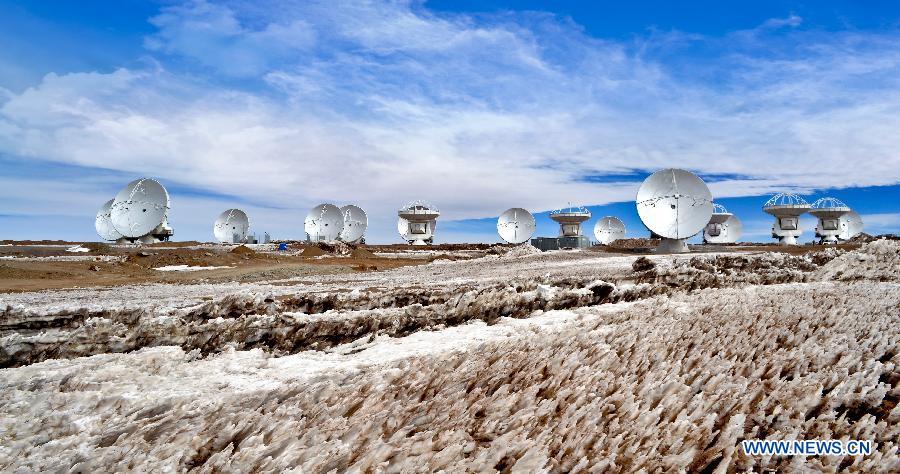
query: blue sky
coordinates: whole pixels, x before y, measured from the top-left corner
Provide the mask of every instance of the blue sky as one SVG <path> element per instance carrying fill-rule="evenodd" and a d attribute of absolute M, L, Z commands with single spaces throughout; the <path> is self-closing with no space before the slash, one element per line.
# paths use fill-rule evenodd
<path fill-rule="evenodd" d="M 769 195 L 786 189 L 813 199 L 831 194 L 860 212 L 870 233 L 898 232 L 900 221 L 900 5 L 887 2 L 580 2 L 576 1 L 264 2 L 14 1 L 0 2 L 0 238 L 60 238 L 94 241 L 93 215 L 122 185 L 139 176 L 156 176 L 172 193 L 171 223 L 179 240 L 210 240 L 213 219 L 225 208 L 240 207 L 249 213 L 253 228 L 283 238 L 301 238 L 305 211 L 320 202 L 355 203 L 369 211 L 371 242 L 396 242 L 396 208 L 413 199 L 431 200 L 442 212 L 437 241 L 497 241 L 494 220 L 507 207 L 524 207 L 536 212 L 540 236 L 557 232 L 545 212 L 570 203 L 589 206 L 596 217 L 615 214 L 625 221 L 629 235 L 645 235 L 631 201 L 642 178 L 660 167 L 682 167 L 706 177 L 716 199 L 743 219 L 747 240 L 768 240 L 770 220 L 759 208 Z"/>

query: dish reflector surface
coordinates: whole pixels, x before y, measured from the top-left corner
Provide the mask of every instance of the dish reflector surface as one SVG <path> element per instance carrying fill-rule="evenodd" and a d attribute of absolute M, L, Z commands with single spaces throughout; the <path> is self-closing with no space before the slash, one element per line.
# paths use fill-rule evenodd
<path fill-rule="evenodd" d="M 398 232 L 404 240 L 409 240 L 409 221 L 403 217 L 399 217 L 397 225 Z"/>
<path fill-rule="evenodd" d="M 522 208 L 512 208 L 503 212 L 498 219 L 497 226 L 498 233 L 503 240 L 512 244 L 520 244 L 529 240 L 533 234 L 536 228 L 534 216 L 528 211 Z"/>
<path fill-rule="evenodd" d="M 735 243 L 739 240 L 742 235 L 742 222 L 735 215 L 731 215 L 725 223 L 727 230 L 728 243 Z"/>
<path fill-rule="evenodd" d="M 714 213 L 713 218 L 704 230 L 704 240 L 709 243 L 736 243 L 742 234 L 742 223 L 736 216 L 730 213 Z M 718 222 L 716 217 L 726 217 Z"/>
<path fill-rule="evenodd" d="M 624 238 L 626 229 L 624 223 L 616 217 L 612 216 L 607 216 L 598 220 L 594 227 L 594 236 L 600 244 L 607 245 L 616 240 Z"/>
<path fill-rule="evenodd" d="M 245 212 L 239 209 L 228 209 L 219 215 L 214 225 L 214 233 L 215 237 L 219 242 L 228 243 L 237 243 L 245 241 L 249 233 L 249 229 L 250 225 L 248 217 Z"/>
<path fill-rule="evenodd" d="M 304 227 L 306 232 L 314 242 L 323 241 L 329 242 L 337 240 L 343 228 L 344 222 L 344 217 L 340 210 L 337 206 L 330 204 L 321 204 L 311 209 L 305 220 Z"/>
<path fill-rule="evenodd" d="M 840 217 L 841 225 L 841 232 L 839 236 L 842 240 L 848 240 L 862 233 L 864 228 L 864 224 L 859 214 L 855 211 L 851 211 Z"/>
<path fill-rule="evenodd" d="M 655 172 L 646 179 L 638 190 L 636 202 L 638 213 L 645 226 L 659 236 L 672 239 L 685 239 L 700 232 L 710 220 L 713 208 L 711 192 L 703 181 L 692 173 L 679 169 L 666 169 Z"/>
<path fill-rule="evenodd" d="M 131 182 L 118 193 L 111 206 L 111 221 L 116 230 L 125 237 L 134 238 L 145 236 L 166 221 L 166 215 L 169 208 L 169 195 L 163 186 L 154 179 L 142 178 Z"/>
<path fill-rule="evenodd" d="M 367 228 L 367 216 L 364 210 L 354 205 L 348 205 L 340 208 L 343 218 L 343 228 L 339 236 L 342 241 L 349 242 L 356 242 L 362 238 Z"/>
<path fill-rule="evenodd" d="M 110 209 L 115 199 L 110 199 L 101 207 L 96 216 L 95 224 L 95 228 L 98 234 L 102 239 L 112 241 L 117 240 L 123 237 L 114 227 L 111 220 L 111 211 Z"/>

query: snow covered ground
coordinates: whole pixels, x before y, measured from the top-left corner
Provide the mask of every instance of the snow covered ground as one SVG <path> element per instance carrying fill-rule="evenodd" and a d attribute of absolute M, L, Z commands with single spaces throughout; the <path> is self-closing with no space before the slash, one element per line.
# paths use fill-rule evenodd
<path fill-rule="evenodd" d="M 650 269 L 633 265 L 637 257 L 578 252 L 489 257 L 369 273 L 356 273 L 248 284 L 152 285 L 3 295 L 0 305 L 0 350 L 10 368 L 0 370 L 0 471 L 125 470 L 281 471 L 295 467 L 304 472 L 535 471 L 729 471 L 755 469 L 898 471 L 900 428 L 900 244 L 877 241 L 851 253 L 794 257 L 778 254 L 652 256 Z M 749 458 L 739 451 L 739 440 L 748 439 L 873 439 L 877 453 L 860 458 Z"/>
<path fill-rule="evenodd" d="M 224 269 L 229 268 L 235 268 L 232 266 L 200 266 L 178 265 L 169 265 L 167 266 L 157 267 L 153 269 L 157 271 L 172 272 L 188 272 L 208 270 Z"/>

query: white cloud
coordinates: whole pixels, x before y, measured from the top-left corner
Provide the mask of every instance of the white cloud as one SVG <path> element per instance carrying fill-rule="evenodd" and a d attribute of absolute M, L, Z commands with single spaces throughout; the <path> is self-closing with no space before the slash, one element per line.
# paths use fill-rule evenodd
<path fill-rule="evenodd" d="M 311 28 L 304 22 L 299 20 L 268 23 L 262 29 L 256 30 L 244 27 L 228 7 L 201 1 L 167 7 L 149 21 L 160 30 L 145 40 L 145 45 L 148 49 L 187 56 L 228 75 L 249 76 L 263 72 L 272 61 L 290 54 L 292 50 L 310 47 L 315 42 L 315 36 Z"/>
<path fill-rule="evenodd" d="M 862 218 L 865 232 L 874 235 L 890 233 L 900 234 L 900 213 L 874 213 L 872 214 L 864 214 L 860 216 Z"/>
<path fill-rule="evenodd" d="M 775 29 L 785 27 L 796 27 L 802 24 L 803 20 L 799 15 L 792 14 L 785 18 L 774 18 L 766 20 L 761 26 L 760 28 L 771 28 Z"/>
<path fill-rule="evenodd" d="M 200 2 L 166 9 L 151 21 L 160 29 L 146 41 L 159 62 L 145 69 L 123 69 L 110 73 L 50 75 L 32 89 L 0 99 L 0 153 L 145 175 L 297 210 L 298 235 L 304 209 L 322 201 L 359 202 L 373 217 L 374 236 L 393 241 L 396 207 L 411 199 L 425 198 L 440 206 L 446 218 L 487 217 L 515 205 L 540 211 L 571 203 L 597 204 L 633 199 L 634 184 L 585 184 L 580 176 L 675 166 L 738 177 L 711 186 L 718 197 L 764 194 L 785 186 L 799 189 L 900 183 L 900 87 L 900 48 L 896 34 L 835 33 L 828 36 L 799 32 L 766 40 L 764 28 L 751 38 L 739 34 L 722 41 L 692 37 L 690 41 L 706 41 L 721 54 L 711 63 L 697 59 L 698 72 L 685 74 L 645 44 L 636 52 L 631 46 L 587 37 L 577 27 L 545 15 L 505 15 L 493 18 L 437 15 L 408 2 L 302 2 L 267 11 L 254 3 L 211 4 Z M 185 72 L 171 63 L 187 59 L 215 72 Z M 764 40 L 792 46 L 774 55 L 759 48 Z M 220 81 L 219 73 L 243 78 L 236 84 Z M 787 19 L 783 25 L 798 26 L 800 19 Z"/>

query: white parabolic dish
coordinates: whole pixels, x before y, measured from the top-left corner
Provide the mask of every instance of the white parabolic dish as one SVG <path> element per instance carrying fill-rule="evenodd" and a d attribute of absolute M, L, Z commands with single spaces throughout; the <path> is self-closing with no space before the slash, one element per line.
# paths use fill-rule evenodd
<path fill-rule="evenodd" d="M 304 223 L 305 232 L 309 235 L 311 240 L 315 242 L 321 241 L 330 242 L 337 240 L 343 228 L 344 222 L 344 217 L 339 208 L 332 204 L 320 204 L 309 211 Z"/>
<path fill-rule="evenodd" d="M 99 236 L 104 240 L 113 241 L 117 240 L 123 237 L 114 227 L 111 221 L 111 207 L 115 199 L 110 199 L 101 207 L 96 216 L 95 224 L 95 228 Z"/>
<path fill-rule="evenodd" d="M 367 228 L 367 216 L 364 210 L 357 206 L 353 205 L 348 205 L 340 208 L 344 221 L 343 228 L 339 236 L 342 241 L 351 243 L 359 241 L 364 235 Z"/>
<path fill-rule="evenodd" d="M 626 230 L 624 223 L 616 217 L 612 216 L 605 216 L 597 221 L 594 227 L 594 236 L 600 244 L 607 245 L 612 242 L 624 238 Z"/>
<path fill-rule="evenodd" d="M 740 238 L 742 234 L 742 224 L 740 220 L 734 215 L 730 215 L 727 219 L 724 224 L 726 231 L 726 235 L 723 241 L 725 243 L 736 243 Z"/>
<path fill-rule="evenodd" d="M 638 214 L 645 226 L 659 236 L 670 239 L 686 239 L 700 232 L 709 222 L 713 209 L 711 192 L 703 181 L 692 173 L 679 169 L 665 169 L 653 173 L 643 182 L 638 191 L 636 201 Z"/>
<path fill-rule="evenodd" d="M 409 221 L 402 217 L 398 218 L 397 226 L 398 232 L 404 240 L 410 240 Z"/>
<path fill-rule="evenodd" d="M 111 221 L 116 230 L 125 237 L 132 238 L 138 238 L 149 234 L 161 224 L 165 222 L 170 203 L 168 194 L 164 187 L 154 179 L 142 178 L 131 182 L 118 193 L 111 206 Z"/>
<path fill-rule="evenodd" d="M 217 241 L 225 243 L 237 243 L 245 241 L 249 233 L 250 224 L 249 219 L 245 212 L 239 209 L 228 209 L 219 215 L 214 224 L 214 234 Z"/>
<path fill-rule="evenodd" d="M 534 216 L 528 211 L 522 208 L 512 208 L 503 212 L 498 218 L 497 227 L 498 233 L 503 240 L 511 244 L 520 244 L 529 240 L 533 234 L 536 228 Z"/>
<path fill-rule="evenodd" d="M 864 225 L 860 215 L 855 211 L 852 210 L 840 218 L 841 222 L 841 232 L 839 236 L 842 240 L 848 240 L 862 233 L 864 229 Z"/>

